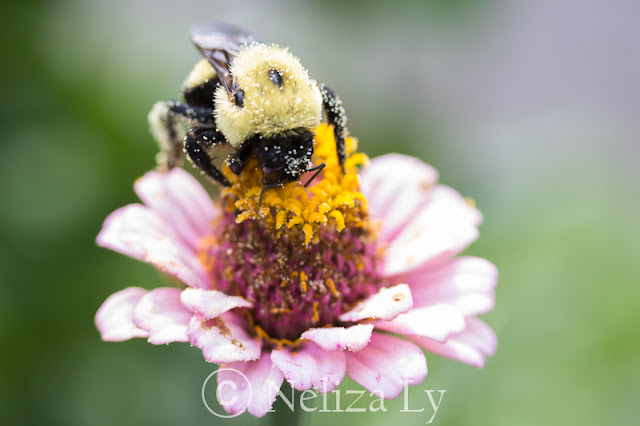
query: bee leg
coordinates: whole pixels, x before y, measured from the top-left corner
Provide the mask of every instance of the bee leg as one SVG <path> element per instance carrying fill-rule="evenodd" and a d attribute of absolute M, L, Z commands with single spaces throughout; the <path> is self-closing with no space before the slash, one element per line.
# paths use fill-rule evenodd
<path fill-rule="evenodd" d="M 167 171 L 174 167 L 181 165 L 183 158 L 183 137 L 186 126 L 196 123 L 215 127 L 215 120 L 213 116 L 213 111 L 211 108 L 197 107 L 174 101 L 169 101 L 165 102 L 158 102 L 152 108 L 148 116 L 151 132 L 159 147 L 160 151 L 156 157 L 157 169 L 163 171 Z"/>
<path fill-rule="evenodd" d="M 168 101 L 166 104 L 171 114 L 178 116 L 190 122 L 196 122 L 200 124 L 207 125 L 215 127 L 215 121 L 212 108 L 195 106 L 188 104 L 175 101 Z"/>
<path fill-rule="evenodd" d="M 275 183 L 264 184 L 260 194 L 259 200 L 258 209 L 260 209 L 263 199 L 264 194 L 266 191 L 266 190 L 277 187 L 282 185 L 282 183 L 277 182 Z"/>
<path fill-rule="evenodd" d="M 219 144 L 226 143 L 224 139 L 216 129 L 212 127 L 193 127 L 186 135 L 184 141 L 184 149 L 190 161 L 204 173 L 208 177 L 221 185 L 227 187 L 231 185 L 228 180 L 217 167 L 212 164 L 212 160 L 207 151 L 207 149 Z"/>
<path fill-rule="evenodd" d="M 346 126 L 347 122 L 346 114 L 344 108 L 340 99 L 330 88 L 323 84 L 320 84 L 319 87 L 322 95 L 323 103 L 323 107 L 327 115 L 328 123 L 334 126 L 334 130 L 337 155 L 339 163 L 344 173 L 344 163 L 346 159 L 346 155 L 345 140 L 348 135 L 348 131 Z"/>

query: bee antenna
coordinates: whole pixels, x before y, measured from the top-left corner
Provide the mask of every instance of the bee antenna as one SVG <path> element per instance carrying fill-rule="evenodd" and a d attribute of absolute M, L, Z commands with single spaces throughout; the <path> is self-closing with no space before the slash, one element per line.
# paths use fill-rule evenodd
<path fill-rule="evenodd" d="M 315 171 L 313 175 L 304 185 L 305 188 L 313 181 L 324 168 L 326 165 L 326 163 L 321 163 L 321 164 L 310 169 L 306 172 L 310 172 Z"/>
<path fill-rule="evenodd" d="M 262 203 L 264 194 L 267 188 L 267 186 L 263 186 L 262 190 L 261 191 L 259 199 L 258 210 L 260 210 Z"/>

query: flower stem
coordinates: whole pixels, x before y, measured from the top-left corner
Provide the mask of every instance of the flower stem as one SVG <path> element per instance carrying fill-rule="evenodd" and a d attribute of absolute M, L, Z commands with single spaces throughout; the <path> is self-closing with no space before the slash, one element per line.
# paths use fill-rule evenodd
<path fill-rule="evenodd" d="M 295 402 L 295 389 L 294 391 L 286 380 L 285 380 L 281 388 L 281 392 L 287 400 L 286 402 L 279 394 L 274 404 L 273 409 L 275 412 L 270 413 L 268 416 L 270 425 L 277 426 L 298 426 L 302 424 L 302 410 Z M 291 408 L 291 404 L 293 404 L 293 411 Z"/>

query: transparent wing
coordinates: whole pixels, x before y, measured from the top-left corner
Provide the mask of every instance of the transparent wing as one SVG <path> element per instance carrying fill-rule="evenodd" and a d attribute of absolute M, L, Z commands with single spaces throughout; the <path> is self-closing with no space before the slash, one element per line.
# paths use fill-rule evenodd
<path fill-rule="evenodd" d="M 236 88 L 229 71 L 229 67 L 235 55 L 248 45 L 255 43 L 260 43 L 260 40 L 250 32 L 240 27 L 231 24 L 214 22 L 210 23 L 193 25 L 190 30 L 191 37 L 192 41 L 214 68 L 223 86 L 230 95 L 235 93 Z"/>

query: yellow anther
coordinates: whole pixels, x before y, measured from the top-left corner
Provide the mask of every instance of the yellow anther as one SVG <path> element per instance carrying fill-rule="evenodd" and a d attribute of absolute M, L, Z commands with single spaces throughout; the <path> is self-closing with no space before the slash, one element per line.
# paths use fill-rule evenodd
<path fill-rule="evenodd" d="M 352 195 L 348 193 L 345 193 L 335 197 L 334 201 L 334 205 L 345 205 L 350 207 L 354 207 L 354 202 L 353 195 Z"/>
<path fill-rule="evenodd" d="M 326 203 L 323 203 L 318 206 L 318 212 L 323 215 L 325 215 L 328 211 L 332 210 L 331 209 L 330 205 Z"/>
<path fill-rule="evenodd" d="M 313 304 L 313 311 L 312 318 L 312 322 L 316 323 L 320 321 L 318 310 L 319 305 L 318 301 L 315 301 Z"/>
<path fill-rule="evenodd" d="M 345 169 L 350 169 L 355 168 L 355 167 L 364 165 L 368 162 L 368 158 L 365 154 L 361 153 L 358 153 L 354 154 L 345 161 Z"/>
<path fill-rule="evenodd" d="M 334 281 L 330 278 L 326 280 L 325 281 L 326 285 L 330 288 L 329 289 L 334 296 L 338 297 L 340 293 L 338 291 L 335 286 L 335 285 Z"/>
<path fill-rule="evenodd" d="M 345 144 L 347 153 L 352 153 L 356 151 L 358 146 L 358 141 L 356 138 L 350 137 L 345 141 Z"/>
<path fill-rule="evenodd" d="M 301 339 L 297 339 L 296 341 L 292 341 L 288 339 L 278 339 L 270 337 L 260 326 L 253 324 L 253 320 L 251 320 L 251 325 L 255 330 L 256 334 L 260 339 L 265 341 L 275 346 L 279 349 L 286 347 L 295 347 L 300 343 Z"/>
<path fill-rule="evenodd" d="M 274 206 L 283 204 L 283 200 L 279 197 L 273 193 L 271 193 L 267 192 L 263 200 L 264 205 Z"/>
<path fill-rule="evenodd" d="M 359 192 L 357 192 L 353 194 L 354 198 L 359 200 L 364 204 L 365 208 L 366 206 L 367 201 L 365 196 L 361 193 Z"/>
<path fill-rule="evenodd" d="M 294 213 L 295 215 L 300 216 L 302 213 L 302 209 L 303 207 L 300 201 L 296 199 L 287 199 L 284 204 L 285 209 L 290 212 Z"/>
<path fill-rule="evenodd" d="M 312 199 L 311 199 L 308 204 L 306 208 L 307 211 L 316 211 L 320 202 L 320 200 L 316 197 Z"/>
<path fill-rule="evenodd" d="M 305 206 L 308 204 L 309 200 L 309 195 L 305 189 L 301 188 L 300 188 L 299 195 L 297 195 L 298 199 L 299 199 L 303 206 Z"/>
<path fill-rule="evenodd" d="M 326 223 L 327 221 L 327 217 L 323 214 L 316 212 L 314 213 L 310 213 L 308 218 L 308 222 Z"/>
<path fill-rule="evenodd" d="M 281 210 L 277 212 L 276 219 L 276 229 L 280 229 L 284 224 L 286 219 L 286 212 L 283 210 Z"/>
<path fill-rule="evenodd" d="M 323 199 L 327 197 L 328 195 L 324 188 L 319 184 L 309 189 L 311 193 L 315 195 L 315 196 Z"/>
<path fill-rule="evenodd" d="M 338 231 L 342 231 L 344 229 L 345 225 L 345 220 L 343 215 L 340 211 L 336 210 L 335 210 L 328 214 L 330 215 L 327 216 L 334 218 L 336 221 L 336 228 Z"/>
<path fill-rule="evenodd" d="M 246 198 L 252 198 L 257 196 L 260 194 L 261 190 L 259 187 L 252 187 L 246 194 Z"/>
<path fill-rule="evenodd" d="M 256 217 L 255 213 L 251 211 L 246 211 L 239 214 L 236 219 L 236 223 L 240 224 L 246 220 L 251 219 L 255 219 Z"/>
<path fill-rule="evenodd" d="M 335 172 L 331 171 L 327 171 L 326 173 L 325 171 L 325 176 L 327 180 L 333 181 L 337 181 L 338 179 L 338 178 Z"/>
<path fill-rule="evenodd" d="M 307 245 L 308 245 L 313 235 L 313 229 L 311 225 L 312 224 L 306 223 L 303 227 L 303 231 L 305 235 L 305 240 L 304 244 Z"/>
<path fill-rule="evenodd" d="M 333 185 L 330 183 L 329 179 L 324 179 L 320 184 L 322 185 L 323 191 L 327 196 L 331 196 L 335 193 L 337 188 Z"/>
<path fill-rule="evenodd" d="M 305 293 L 307 292 L 307 276 L 304 271 L 301 271 L 300 274 L 300 284 L 302 292 Z"/>
<path fill-rule="evenodd" d="M 234 205 L 234 206 L 236 209 L 245 210 L 249 205 L 248 201 L 245 199 L 241 199 L 237 201 L 236 201 Z"/>
<path fill-rule="evenodd" d="M 304 223 L 303 217 L 297 216 L 288 221 L 287 226 L 289 229 L 298 224 L 300 224 Z"/>
<path fill-rule="evenodd" d="M 357 189 L 359 185 L 359 180 L 356 174 L 350 174 L 346 174 L 345 175 L 341 180 L 341 185 L 343 188 L 347 188 L 348 190 L 353 191 Z"/>

